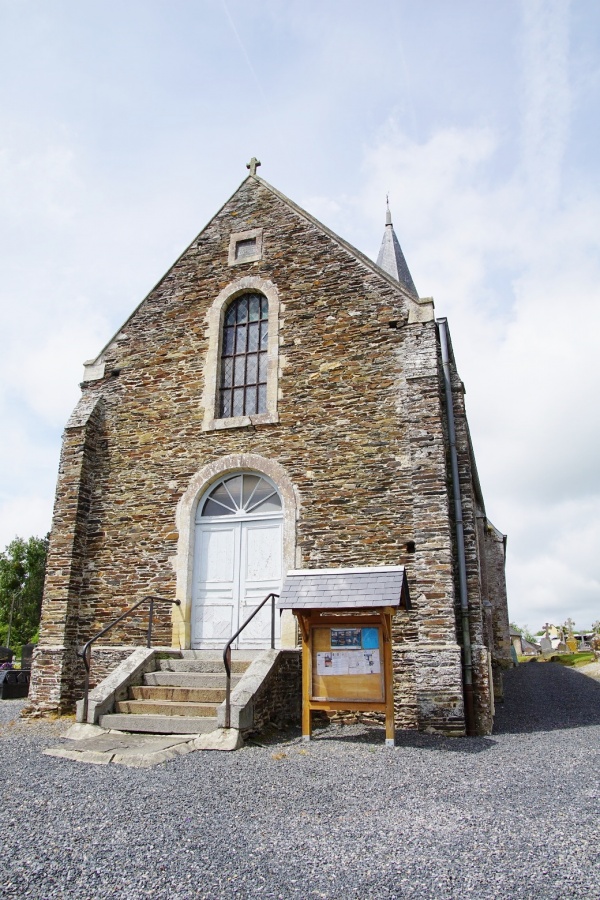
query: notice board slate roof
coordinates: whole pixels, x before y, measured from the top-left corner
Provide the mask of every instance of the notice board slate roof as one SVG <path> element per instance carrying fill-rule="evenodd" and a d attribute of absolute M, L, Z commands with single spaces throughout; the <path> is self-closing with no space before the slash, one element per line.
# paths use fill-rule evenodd
<path fill-rule="evenodd" d="M 410 600 L 407 580 L 404 566 L 380 566 L 376 567 L 293 570 L 287 573 L 277 606 L 281 609 L 344 609 L 384 607 L 396 607 L 403 605 L 406 609 L 410 609 Z"/>

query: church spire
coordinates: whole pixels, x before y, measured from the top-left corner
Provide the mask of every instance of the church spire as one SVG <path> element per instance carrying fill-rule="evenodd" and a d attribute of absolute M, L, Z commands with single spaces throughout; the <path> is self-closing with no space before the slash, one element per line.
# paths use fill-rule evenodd
<path fill-rule="evenodd" d="M 389 205 L 389 201 L 386 197 L 386 226 L 377 261 L 377 265 L 394 278 L 414 297 L 419 297 L 393 227 Z"/>

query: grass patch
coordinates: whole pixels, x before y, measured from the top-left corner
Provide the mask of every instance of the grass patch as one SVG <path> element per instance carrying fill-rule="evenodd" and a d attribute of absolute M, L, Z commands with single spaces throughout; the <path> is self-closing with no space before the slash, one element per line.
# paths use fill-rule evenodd
<path fill-rule="evenodd" d="M 551 661 L 567 666 L 574 667 L 585 665 L 595 661 L 595 656 L 593 652 L 589 651 L 583 651 L 581 652 L 563 654 L 556 654 L 551 657 Z"/>
<path fill-rule="evenodd" d="M 584 651 L 580 652 L 556 654 L 549 656 L 540 655 L 538 656 L 519 656 L 517 661 L 521 664 L 532 662 L 555 662 L 565 666 L 576 667 L 588 664 L 594 662 L 596 658 L 593 651 Z"/>

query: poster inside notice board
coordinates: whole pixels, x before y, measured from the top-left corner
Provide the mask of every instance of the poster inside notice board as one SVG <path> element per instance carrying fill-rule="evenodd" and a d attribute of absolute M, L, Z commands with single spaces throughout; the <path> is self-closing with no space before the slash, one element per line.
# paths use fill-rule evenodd
<path fill-rule="evenodd" d="M 376 675 L 381 673 L 379 650 L 326 651 L 317 652 L 317 673 L 322 676 L 337 675 Z"/>
<path fill-rule="evenodd" d="M 329 627 L 324 626 L 313 628 L 312 692 L 313 698 L 344 700 L 382 700 L 384 695 L 382 650 L 381 643 L 381 630 L 378 626 L 358 627 L 347 627 L 343 626 Z"/>

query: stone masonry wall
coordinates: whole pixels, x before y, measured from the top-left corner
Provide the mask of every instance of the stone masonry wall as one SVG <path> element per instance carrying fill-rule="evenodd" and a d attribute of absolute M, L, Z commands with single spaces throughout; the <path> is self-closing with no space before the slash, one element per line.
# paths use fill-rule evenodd
<path fill-rule="evenodd" d="M 302 693 L 301 650 L 289 650 L 279 652 L 276 671 L 262 686 L 254 701 L 254 731 L 259 731 L 270 724 L 280 727 L 291 725 L 297 725 L 301 724 Z"/>
<path fill-rule="evenodd" d="M 481 658 L 487 639 L 486 616 L 483 585 L 487 583 L 488 573 L 481 539 L 479 534 L 482 510 L 482 504 L 477 471 L 475 466 L 465 406 L 465 388 L 459 377 L 450 344 L 450 356 L 456 440 L 460 486 L 465 555 L 471 645 L 472 649 L 472 674 L 475 714 L 474 731 L 478 734 L 490 733 L 492 724 L 490 688 L 487 662 L 483 663 Z M 461 614 L 459 588 L 458 557 L 455 549 L 456 633 L 461 641 Z M 450 514 L 453 525 L 453 533 L 456 526 L 453 504 Z"/>
<path fill-rule="evenodd" d="M 479 645 L 472 645 L 473 675 L 476 723 L 476 734 L 483 735 L 492 733 L 493 719 L 492 708 L 493 710 L 492 685 L 490 681 L 489 652 L 485 646 Z"/>
<path fill-rule="evenodd" d="M 413 599 L 417 598 L 415 622 L 418 644 L 403 670 L 397 655 L 396 685 L 399 693 L 418 683 L 416 724 L 442 722 L 443 696 L 448 697 L 450 729 L 456 719 L 462 678 L 454 663 L 443 663 L 443 690 L 435 684 L 440 668 L 428 669 L 436 651 L 456 645 L 455 578 L 437 333 L 434 321 L 409 321 L 409 301 L 400 288 L 376 272 L 291 207 L 258 179 L 248 178 L 114 337 L 104 355 L 105 376 L 84 385 L 84 408 L 103 411 L 97 423 L 67 433 L 54 519 L 41 643 L 80 644 L 145 593 L 175 597 L 176 506 L 197 471 L 229 454 L 252 453 L 277 462 L 285 470 L 298 496 L 296 567 L 405 564 Z M 278 422 L 203 431 L 204 364 L 208 347 L 208 314 L 214 300 L 228 285 L 249 274 L 273 281 L 281 297 Z M 263 259 L 231 267 L 228 256 L 230 234 L 263 227 Z M 171 634 L 170 609 L 157 609 L 155 640 L 168 645 Z M 59 675 L 61 703 L 73 704 L 81 687 Z M 110 642 L 138 642 L 139 625 L 126 624 Z M 40 681 L 35 702 L 49 702 Z M 399 718 L 415 719 L 409 705 Z"/>
<path fill-rule="evenodd" d="M 513 664 L 510 652 L 511 644 L 507 600 L 505 568 L 506 538 L 490 522 L 486 520 L 484 534 L 484 556 L 487 580 L 488 598 L 492 606 L 491 613 L 492 649 L 492 664 L 494 683 L 494 697 L 500 702 L 503 698 L 503 674 L 506 669 L 512 668 Z"/>
<path fill-rule="evenodd" d="M 83 597 L 84 568 L 88 557 L 87 533 L 98 445 L 98 436 L 102 426 L 103 402 L 98 395 L 84 396 L 67 424 L 63 439 L 45 581 L 41 632 L 33 663 L 28 708 L 33 712 L 40 710 L 68 709 L 72 706 L 76 681 L 80 684 L 83 669 L 75 654 L 79 632 L 80 615 L 84 606 Z"/>
<path fill-rule="evenodd" d="M 419 640 L 420 613 L 419 615 L 419 597 L 413 600 L 413 609 L 408 612 L 400 610 L 393 619 L 393 652 L 395 724 L 397 729 L 417 729 L 453 736 L 465 734 L 465 719 L 462 687 L 461 648 L 454 642 L 445 643 Z"/>

